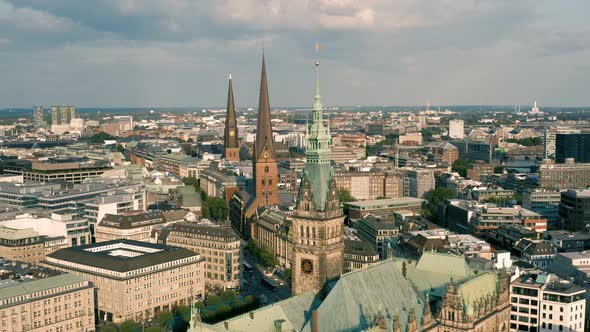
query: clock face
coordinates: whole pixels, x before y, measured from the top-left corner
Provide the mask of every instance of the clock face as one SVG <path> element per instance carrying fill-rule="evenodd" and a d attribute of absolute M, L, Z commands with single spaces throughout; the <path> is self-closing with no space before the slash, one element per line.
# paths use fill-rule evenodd
<path fill-rule="evenodd" d="M 234 135 L 235 137 L 235 133 L 234 130 L 230 130 L 229 132 L 229 136 L 233 137 Z"/>
<path fill-rule="evenodd" d="M 302 272 L 306 274 L 309 274 L 313 273 L 313 263 L 311 260 L 305 259 L 301 261 L 301 268 Z"/>
<path fill-rule="evenodd" d="M 268 159 L 270 155 L 268 152 L 269 151 L 266 151 L 263 153 L 263 157 Z"/>

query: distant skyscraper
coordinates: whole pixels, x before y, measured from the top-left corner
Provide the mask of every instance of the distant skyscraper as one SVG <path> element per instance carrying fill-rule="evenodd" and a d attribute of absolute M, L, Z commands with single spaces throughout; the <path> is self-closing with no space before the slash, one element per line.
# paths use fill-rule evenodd
<path fill-rule="evenodd" d="M 68 106 L 62 106 L 59 106 L 60 119 L 59 124 L 66 125 L 64 124 L 69 124 L 69 110 Z"/>
<path fill-rule="evenodd" d="M 331 165 L 331 151 L 332 139 L 329 128 L 324 125 L 323 112 L 319 90 L 319 62 L 316 62 L 316 89 L 315 98 L 312 114 L 312 125 L 307 129 L 306 138 L 306 163 L 301 180 L 295 213 L 293 217 L 289 236 L 293 242 L 292 268 L 293 272 L 292 290 L 293 294 L 300 294 L 310 291 L 319 292 L 326 282 L 337 278 L 343 273 L 344 231 L 344 216 L 336 190 L 336 184 L 333 169 Z"/>
<path fill-rule="evenodd" d="M 34 107 L 33 116 L 33 123 L 35 128 L 41 128 L 45 126 L 44 113 L 44 111 L 43 106 L 36 106 Z"/>
<path fill-rule="evenodd" d="M 449 137 L 452 138 L 457 138 L 461 139 L 464 138 L 464 121 L 459 119 L 455 120 L 450 120 L 449 123 Z"/>
<path fill-rule="evenodd" d="M 52 106 L 51 107 L 51 124 L 54 125 L 59 125 L 60 123 L 60 113 L 58 108 L 59 107 L 54 105 Z"/>
<path fill-rule="evenodd" d="M 77 118 L 76 114 L 76 110 L 75 106 L 71 105 L 69 107 L 68 105 L 69 115 L 69 121 L 71 121 L 73 119 Z"/>
<path fill-rule="evenodd" d="M 226 160 L 239 162 L 240 158 L 239 154 L 240 148 L 238 138 L 238 132 L 235 109 L 233 91 L 231 73 L 229 77 L 228 96 L 227 101 L 226 117 L 224 133 L 224 156 Z"/>

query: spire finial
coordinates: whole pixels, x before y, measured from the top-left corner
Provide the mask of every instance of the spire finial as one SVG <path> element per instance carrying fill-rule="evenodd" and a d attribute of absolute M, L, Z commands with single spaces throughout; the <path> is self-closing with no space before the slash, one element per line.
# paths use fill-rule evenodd
<path fill-rule="evenodd" d="M 229 76 L 230 81 L 232 79 L 232 75 L 230 71 Z"/>
<path fill-rule="evenodd" d="M 320 93 L 319 84 L 319 66 L 320 64 L 319 59 L 319 54 L 318 57 L 315 63 L 316 71 L 316 85 L 314 101 L 314 111 L 321 111 L 322 109 Z M 315 44 L 315 47 L 316 53 L 319 53 L 319 47 L 320 49 L 319 42 Z"/>

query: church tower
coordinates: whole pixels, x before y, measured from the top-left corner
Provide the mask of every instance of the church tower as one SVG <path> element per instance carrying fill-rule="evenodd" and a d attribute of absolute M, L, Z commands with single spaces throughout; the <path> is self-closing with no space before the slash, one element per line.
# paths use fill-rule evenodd
<path fill-rule="evenodd" d="M 329 127 L 324 125 L 323 112 L 319 90 L 319 60 L 316 64 L 316 88 L 314 105 L 312 113 L 312 123 L 306 133 L 306 163 L 302 176 L 295 214 L 293 218 L 290 237 L 293 244 L 292 267 L 293 271 L 292 294 L 299 294 L 310 291 L 318 292 L 327 281 L 337 279 L 343 271 L 344 229 L 344 217 L 336 191 L 336 186 L 333 169 L 331 165 L 331 147 L 332 141 Z"/>
<path fill-rule="evenodd" d="M 256 138 L 254 147 L 253 164 L 254 190 L 255 202 L 249 209 L 248 214 L 251 216 L 255 209 L 262 206 L 277 205 L 280 203 L 278 191 L 278 164 L 274 147 L 271 123 L 270 108 L 267 79 L 264 54 L 263 54 L 258 116 Z"/>
<path fill-rule="evenodd" d="M 226 117 L 224 133 L 224 158 L 229 161 L 236 162 L 240 161 L 239 152 L 240 148 L 238 138 L 238 133 L 234 100 L 231 73 L 230 73 L 229 77 L 228 96 L 227 100 Z"/>

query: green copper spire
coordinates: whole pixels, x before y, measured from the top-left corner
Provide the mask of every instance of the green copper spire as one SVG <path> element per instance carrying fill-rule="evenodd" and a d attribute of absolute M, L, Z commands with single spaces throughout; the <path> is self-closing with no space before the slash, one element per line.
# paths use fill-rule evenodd
<path fill-rule="evenodd" d="M 332 214 L 341 213 L 339 203 L 335 197 L 335 185 L 331 163 L 331 149 L 332 139 L 329 127 L 324 125 L 323 110 L 319 89 L 319 60 L 315 62 L 316 75 L 316 82 L 314 102 L 311 125 L 306 128 L 306 165 L 303 173 L 302 182 L 298 199 L 298 214 L 310 216 L 317 212 Z"/>

